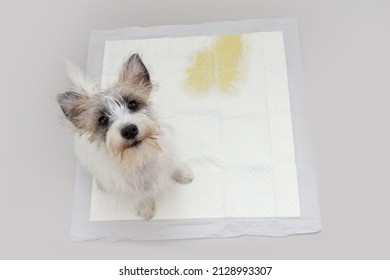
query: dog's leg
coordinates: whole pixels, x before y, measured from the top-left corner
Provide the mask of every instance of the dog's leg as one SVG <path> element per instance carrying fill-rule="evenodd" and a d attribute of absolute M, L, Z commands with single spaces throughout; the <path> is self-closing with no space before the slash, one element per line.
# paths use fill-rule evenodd
<path fill-rule="evenodd" d="M 172 174 L 172 177 L 176 182 L 184 184 L 187 184 L 192 182 L 194 178 L 194 176 L 191 169 L 188 165 L 184 163 L 179 163 L 181 164 L 177 165 Z"/>
<path fill-rule="evenodd" d="M 155 213 L 155 200 L 153 197 L 149 196 L 139 200 L 137 204 L 137 211 L 139 216 L 143 219 L 147 221 L 153 218 L 153 217 Z"/>

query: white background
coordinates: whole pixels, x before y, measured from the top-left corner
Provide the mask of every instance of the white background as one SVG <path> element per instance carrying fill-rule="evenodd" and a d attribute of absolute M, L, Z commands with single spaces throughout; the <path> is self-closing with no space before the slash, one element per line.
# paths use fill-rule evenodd
<path fill-rule="evenodd" d="M 67 259 L 92 258 L 180 258 L 266 258 L 270 259 L 289 258 L 390 258 L 390 202 L 390 147 L 390 96 L 390 36 L 390 4 L 384 0 L 363 1 L 349 0 L 340 1 L 302 0 L 283 1 L 245 0 L 238 1 L 220 0 L 211 1 L 205 0 L 190 1 L 174 0 L 157 1 L 91 0 L 80 1 L 39 0 L 35 1 L 2 1 L 0 5 L 0 43 L 1 115 L 0 236 L 0 258 L 63 258 Z M 75 158 L 72 151 L 71 133 L 59 125 L 60 111 L 53 98 L 69 84 L 65 76 L 62 58 L 66 57 L 85 67 L 89 35 L 92 29 L 107 29 L 135 25 L 148 26 L 152 25 L 198 23 L 210 21 L 296 16 L 300 27 L 306 87 L 306 99 L 315 150 L 322 217 L 323 231 L 318 234 L 296 236 L 285 238 L 244 237 L 238 238 L 151 242 L 98 242 L 70 243 L 69 233 L 75 170 Z"/>

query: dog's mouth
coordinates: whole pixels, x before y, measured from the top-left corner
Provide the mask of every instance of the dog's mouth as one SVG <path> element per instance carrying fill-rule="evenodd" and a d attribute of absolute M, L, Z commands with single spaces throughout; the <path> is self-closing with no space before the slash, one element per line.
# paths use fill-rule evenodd
<path fill-rule="evenodd" d="M 138 147 L 144 143 L 146 143 L 146 145 L 156 150 L 161 152 L 163 150 L 162 149 L 157 139 L 157 138 L 150 136 L 142 139 L 134 140 L 130 142 L 126 143 L 122 146 L 122 149 L 114 156 L 120 156 L 121 161 L 123 161 L 125 156 L 127 150 L 128 151 L 132 150 L 136 151 Z"/>
<path fill-rule="evenodd" d="M 136 140 L 132 142 L 128 147 L 129 148 L 135 148 L 142 144 L 143 140 Z"/>
<path fill-rule="evenodd" d="M 160 146 L 157 138 L 153 135 L 146 135 L 148 136 L 139 139 L 135 139 L 131 141 L 129 141 L 123 145 L 120 153 L 123 154 L 124 151 L 127 150 L 137 149 L 138 148 L 145 143 L 149 146 L 158 150 L 161 151 L 161 147 Z"/>

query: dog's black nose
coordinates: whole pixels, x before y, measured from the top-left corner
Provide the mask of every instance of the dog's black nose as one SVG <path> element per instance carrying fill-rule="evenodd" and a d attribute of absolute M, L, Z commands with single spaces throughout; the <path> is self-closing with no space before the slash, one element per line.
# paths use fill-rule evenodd
<path fill-rule="evenodd" d="M 138 133 L 138 127 L 132 124 L 127 126 L 123 128 L 122 127 L 121 133 L 122 137 L 129 140 L 132 139 L 134 139 L 136 137 Z"/>

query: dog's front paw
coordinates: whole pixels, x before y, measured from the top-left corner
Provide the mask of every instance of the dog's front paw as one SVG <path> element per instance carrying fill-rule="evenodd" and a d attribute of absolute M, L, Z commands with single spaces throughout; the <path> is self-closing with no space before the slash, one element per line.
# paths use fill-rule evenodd
<path fill-rule="evenodd" d="M 190 167 L 185 165 L 184 167 L 177 168 L 172 175 L 172 177 L 176 182 L 184 184 L 187 184 L 192 182 L 194 178 L 194 176 Z"/>
<path fill-rule="evenodd" d="M 155 210 L 150 208 L 146 208 L 144 209 L 139 209 L 138 214 L 143 220 L 147 221 L 151 220 L 154 216 Z"/>
<path fill-rule="evenodd" d="M 155 213 L 155 204 L 154 200 L 150 199 L 142 201 L 138 205 L 138 214 L 142 219 L 146 221 L 150 220 L 154 217 Z"/>

